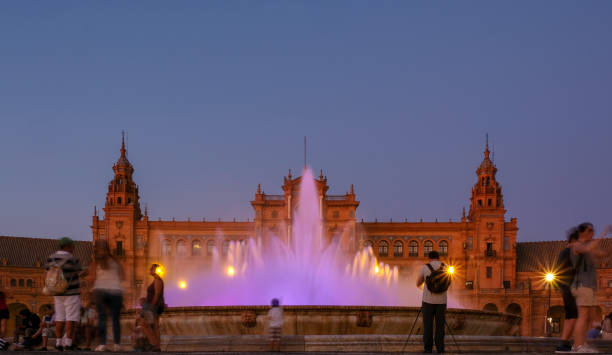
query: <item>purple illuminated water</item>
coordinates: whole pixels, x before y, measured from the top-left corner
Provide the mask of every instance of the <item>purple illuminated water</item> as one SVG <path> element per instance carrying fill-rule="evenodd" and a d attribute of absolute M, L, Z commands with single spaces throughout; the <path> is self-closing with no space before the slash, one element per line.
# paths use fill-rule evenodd
<path fill-rule="evenodd" d="M 264 249 L 260 241 L 251 239 L 244 243 L 231 242 L 226 257 L 221 257 L 218 252 L 214 251 L 212 267 L 207 267 L 191 258 L 178 258 L 163 261 L 168 271 L 166 277 L 166 300 L 169 306 L 258 305 L 268 305 L 272 298 L 279 298 L 284 305 L 398 305 L 397 279 L 398 271 L 376 261 L 370 248 L 364 250 L 351 257 L 342 251 L 336 240 L 328 243 L 324 240 L 320 213 L 319 194 L 311 171 L 306 168 L 301 181 L 298 206 L 294 212 L 291 237 L 288 244 L 275 236 Z M 223 238 L 219 235 L 218 247 Z M 178 287 L 183 281 L 185 288 Z"/>

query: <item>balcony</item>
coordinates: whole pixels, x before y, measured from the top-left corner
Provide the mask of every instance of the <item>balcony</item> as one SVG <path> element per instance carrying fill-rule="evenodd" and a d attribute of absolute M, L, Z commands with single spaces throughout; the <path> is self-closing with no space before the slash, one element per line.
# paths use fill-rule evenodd
<path fill-rule="evenodd" d="M 485 250 L 484 255 L 486 257 L 496 257 L 496 250 Z"/>

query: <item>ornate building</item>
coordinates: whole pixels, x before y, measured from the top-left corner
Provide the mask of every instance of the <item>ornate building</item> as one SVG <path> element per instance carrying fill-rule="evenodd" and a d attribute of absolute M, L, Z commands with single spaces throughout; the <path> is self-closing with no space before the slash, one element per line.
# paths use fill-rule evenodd
<path fill-rule="evenodd" d="M 328 195 L 327 178 L 322 173 L 315 179 L 319 194 L 324 233 L 328 238 L 337 237 L 343 250 L 351 254 L 366 246 L 371 246 L 380 261 L 400 267 L 401 282 L 413 282 L 414 274 L 426 261 L 427 252 L 437 249 L 445 261 L 457 266 L 458 271 L 451 287 L 453 297 L 466 308 L 507 312 L 521 315 L 523 320 L 519 332 L 523 335 L 543 335 L 547 323 L 549 331 L 557 335 L 563 322 L 562 300 L 558 291 L 552 290 L 549 303 L 547 285 L 543 280 L 543 271 L 552 264 L 565 242 L 540 242 L 516 243 L 518 227 L 516 218 L 507 219 L 501 186 L 496 178 L 497 169 L 489 156 L 488 144 L 486 144 L 483 159 L 476 171 L 477 178 L 471 193 L 469 211 L 455 221 L 441 222 L 376 221 L 372 222 L 356 221 L 356 210 L 359 205 L 352 184 L 344 195 Z M 136 303 L 137 298 L 143 295 L 150 280 L 147 271 L 150 264 L 168 257 L 186 258 L 204 266 L 211 264 L 215 249 L 219 250 L 222 257 L 226 255 L 230 241 L 242 241 L 248 238 L 260 238 L 264 246 L 273 234 L 288 242 L 291 237 L 293 211 L 297 203 L 301 177 L 293 177 L 291 172 L 283 179 L 282 194 L 274 195 L 267 194 L 258 186 L 251 204 L 255 212 L 253 221 L 239 222 L 235 221 L 150 220 L 146 208 L 142 213 L 138 188 L 133 178 L 134 168 L 127 158 L 123 141 L 120 156 L 113 168 L 114 175 L 108 186 L 103 218 L 95 209 L 91 227 L 93 240 L 107 240 L 116 256 L 123 262 L 126 272 L 125 301 L 128 306 Z M 612 284 L 612 269 L 607 265 L 600 265 L 599 274 L 601 312 L 610 312 L 612 308 L 612 295 L 609 291 Z M 604 246 L 612 251 L 612 243 L 606 238 Z M 5 275 L 1 273 L 3 286 L 7 286 Z"/>

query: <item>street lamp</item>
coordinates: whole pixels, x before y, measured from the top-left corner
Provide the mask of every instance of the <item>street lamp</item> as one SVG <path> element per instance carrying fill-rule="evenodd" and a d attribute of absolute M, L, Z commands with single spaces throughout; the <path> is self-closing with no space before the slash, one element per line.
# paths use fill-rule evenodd
<path fill-rule="evenodd" d="M 547 337 L 548 336 L 549 338 L 552 334 L 552 319 L 550 316 L 551 294 L 551 290 L 553 281 L 555 280 L 555 276 L 553 273 L 549 272 L 545 274 L 545 281 L 547 282 L 548 286 L 548 306 L 546 316 L 545 328 Z"/>

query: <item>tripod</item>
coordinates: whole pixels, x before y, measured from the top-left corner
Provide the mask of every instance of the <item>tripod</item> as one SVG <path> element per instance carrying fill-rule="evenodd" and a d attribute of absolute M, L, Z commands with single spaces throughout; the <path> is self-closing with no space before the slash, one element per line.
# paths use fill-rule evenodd
<path fill-rule="evenodd" d="M 409 333 L 408 337 L 405 342 L 401 352 L 404 352 L 405 348 L 408 344 L 409 342 L 415 326 L 418 320 L 422 310 L 422 306 L 418 311 Z M 446 321 L 446 319 L 444 319 L 444 324 L 446 327 L 448 332 L 451 336 L 458 353 L 461 353 L 460 349 L 452 332 Z M 438 324 L 436 324 L 437 328 Z"/>

